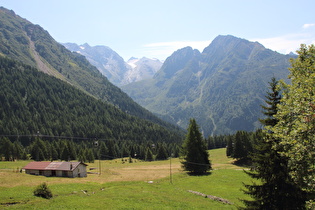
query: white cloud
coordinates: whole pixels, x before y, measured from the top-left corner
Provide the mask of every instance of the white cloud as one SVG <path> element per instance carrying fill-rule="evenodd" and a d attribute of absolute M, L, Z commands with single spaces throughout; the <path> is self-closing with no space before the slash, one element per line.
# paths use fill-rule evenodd
<path fill-rule="evenodd" d="M 268 38 L 263 38 L 251 39 L 251 41 L 257 41 L 266 47 L 272 50 L 285 54 L 287 54 L 291 52 L 295 52 L 299 49 L 301 44 L 305 44 L 307 45 L 314 44 L 315 42 L 315 34 L 307 33 L 302 33 L 298 34 L 291 34 L 280 36 Z"/>
<path fill-rule="evenodd" d="M 307 32 L 303 31 L 301 33 L 289 34 L 274 37 L 262 38 L 252 38 L 248 40 L 252 41 L 256 41 L 260 43 L 265 46 L 265 47 L 283 54 L 287 54 L 291 52 L 295 52 L 299 49 L 301 44 L 305 44 L 309 45 L 311 44 L 315 44 L 315 31 L 312 29 Z M 140 50 L 142 54 L 150 58 L 158 58 L 164 61 L 168 57 L 175 51 L 182 48 L 189 46 L 202 52 L 204 48 L 208 46 L 213 40 L 206 40 L 204 41 L 184 41 L 162 42 L 152 43 L 144 45 Z M 304 27 L 308 27 L 310 28 L 312 24 L 308 24 L 308 26 L 302 26 Z"/>
<path fill-rule="evenodd" d="M 211 42 L 211 40 L 208 40 L 204 41 L 182 41 L 164 42 L 160 42 L 147 44 L 143 46 L 144 48 L 145 54 L 149 57 L 155 57 L 163 59 L 165 59 L 169 56 L 175 51 L 182 48 L 189 46 L 193 48 L 193 49 L 197 49 L 202 52 L 204 48 L 208 46 Z"/>
<path fill-rule="evenodd" d="M 309 27 L 314 27 L 315 25 L 315 24 L 305 24 L 301 27 L 304 29 L 311 28 Z"/>

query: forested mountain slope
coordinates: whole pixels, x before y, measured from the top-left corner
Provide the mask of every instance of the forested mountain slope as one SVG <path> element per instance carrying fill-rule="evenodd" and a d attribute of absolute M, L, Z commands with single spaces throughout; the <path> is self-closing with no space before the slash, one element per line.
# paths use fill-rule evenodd
<path fill-rule="evenodd" d="M 253 131 L 260 126 L 258 118 L 262 117 L 260 105 L 264 103 L 263 99 L 267 89 L 268 83 L 273 75 L 278 79 L 286 79 L 288 74 L 289 60 L 291 56 L 278 53 L 268 49 L 256 42 L 252 42 L 229 35 L 227 36 L 218 36 L 202 53 L 189 47 L 184 48 L 177 51 L 167 58 L 159 72 L 155 75 L 153 79 L 142 81 L 124 86 L 123 89 L 137 102 L 153 112 L 159 114 L 170 121 L 174 122 L 183 127 L 187 127 L 187 123 L 191 117 L 195 117 L 205 135 L 234 133 L 239 130 Z"/>
<path fill-rule="evenodd" d="M 39 135 L 60 136 L 72 137 L 72 139 L 81 138 L 123 140 L 127 140 L 137 142 L 145 142 L 149 141 L 158 142 L 179 142 L 182 138 L 181 133 L 177 133 L 149 121 L 132 116 L 118 109 L 114 106 L 103 102 L 93 97 L 86 94 L 69 84 L 53 77 L 43 73 L 34 68 L 0 56 L 0 134 L 8 136 L 13 135 L 22 135 L 21 139 L 23 144 L 23 136 L 28 135 L 33 135 L 39 133 Z M 24 141 L 29 141 L 30 138 L 24 138 Z"/>
<path fill-rule="evenodd" d="M 108 81 L 108 79 L 101 74 L 98 69 L 90 64 L 85 57 L 77 53 L 73 53 L 57 42 L 50 36 L 48 32 L 38 25 L 35 25 L 28 21 L 18 16 L 14 12 L 1 7 L 0 10 L 0 56 L 8 57 L 37 68 L 46 73 L 65 81 L 92 96 L 103 101 L 110 103 L 124 112 L 159 124 L 168 128 L 177 129 L 161 120 L 148 111 L 137 104 L 126 94 L 117 87 Z"/>

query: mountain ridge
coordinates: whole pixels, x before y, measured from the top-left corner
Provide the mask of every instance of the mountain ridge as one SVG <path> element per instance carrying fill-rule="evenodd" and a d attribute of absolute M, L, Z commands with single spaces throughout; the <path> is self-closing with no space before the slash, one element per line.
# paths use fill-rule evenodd
<path fill-rule="evenodd" d="M 69 51 L 76 52 L 86 57 L 92 65 L 94 65 L 103 75 L 107 77 L 109 81 L 118 86 L 126 85 L 126 84 L 144 79 L 151 78 L 155 73 L 162 65 L 162 62 L 156 59 L 152 59 L 146 58 L 137 59 L 133 58 L 133 62 L 131 63 L 130 59 L 126 63 L 120 55 L 109 47 L 101 45 L 91 46 L 86 43 L 82 45 L 80 45 L 73 43 L 62 43 Z"/>
<path fill-rule="evenodd" d="M 288 74 L 289 60 L 292 56 L 280 54 L 266 48 L 258 42 L 253 42 L 230 35 L 225 36 L 221 35 L 213 40 L 208 47 L 205 48 L 202 53 L 198 53 L 190 47 L 178 50 L 166 59 L 160 71 L 150 80 L 142 81 L 124 86 L 123 90 L 129 94 L 133 99 L 151 111 L 164 117 L 167 119 L 176 123 L 182 127 L 186 127 L 190 118 L 195 118 L 202 129 L 205 135 L 211 135 L 233 133 L 239 130 L 243 130 L 252 131 L 260 127 L 258 118 L 263 117 L 259 105 L 264 103 L 264 95 L 267 90 L 268 81 L 274 76 L 279 79 L 286 79 Z"/>

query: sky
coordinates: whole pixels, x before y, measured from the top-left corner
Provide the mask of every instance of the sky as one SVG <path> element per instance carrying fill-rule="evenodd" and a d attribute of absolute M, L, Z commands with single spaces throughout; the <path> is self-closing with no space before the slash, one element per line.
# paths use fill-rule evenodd
<path fill-rule="evenodd" d="M 131 56 L 139 58 L 143 57 L 165 59 L 178 49 L 189 46 L 202 52 L 217 35 L 231 35 L 253 41 L 257 41 L 272 50 L 285 54 L 298 50 L 301 44 L 315 44 L 315 0 L 309 0 L 202 0 L 49 0 L 0 0 L 0 6 L 13 10 L 18 15 L 46 29 L 54 39 L 61 43 L 70 42 L 80 44 L 87 43 L 91 46 L 102 45 L 110 47 L 127 61 Z"/>

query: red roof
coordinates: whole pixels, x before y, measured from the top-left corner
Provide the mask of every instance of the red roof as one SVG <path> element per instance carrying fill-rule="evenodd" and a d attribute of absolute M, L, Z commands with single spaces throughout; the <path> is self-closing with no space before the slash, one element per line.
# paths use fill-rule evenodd
<path fill-rule="evenodd" d="M 33 161 L 35 162 L 31 162 L 22 169 L 42 170 L 55 170 L 68 171 L 72 171 L 80 164 L 82 164 L 86 166 L 86 164 L 79 162 L 37 162 Z"/>
<path fill-rule="evenodd" d="M 31 162 L 25 166 L 24 169 L 28 169 L 41 170 L 45 170 L 45 168 L 52 162 Z"/>

